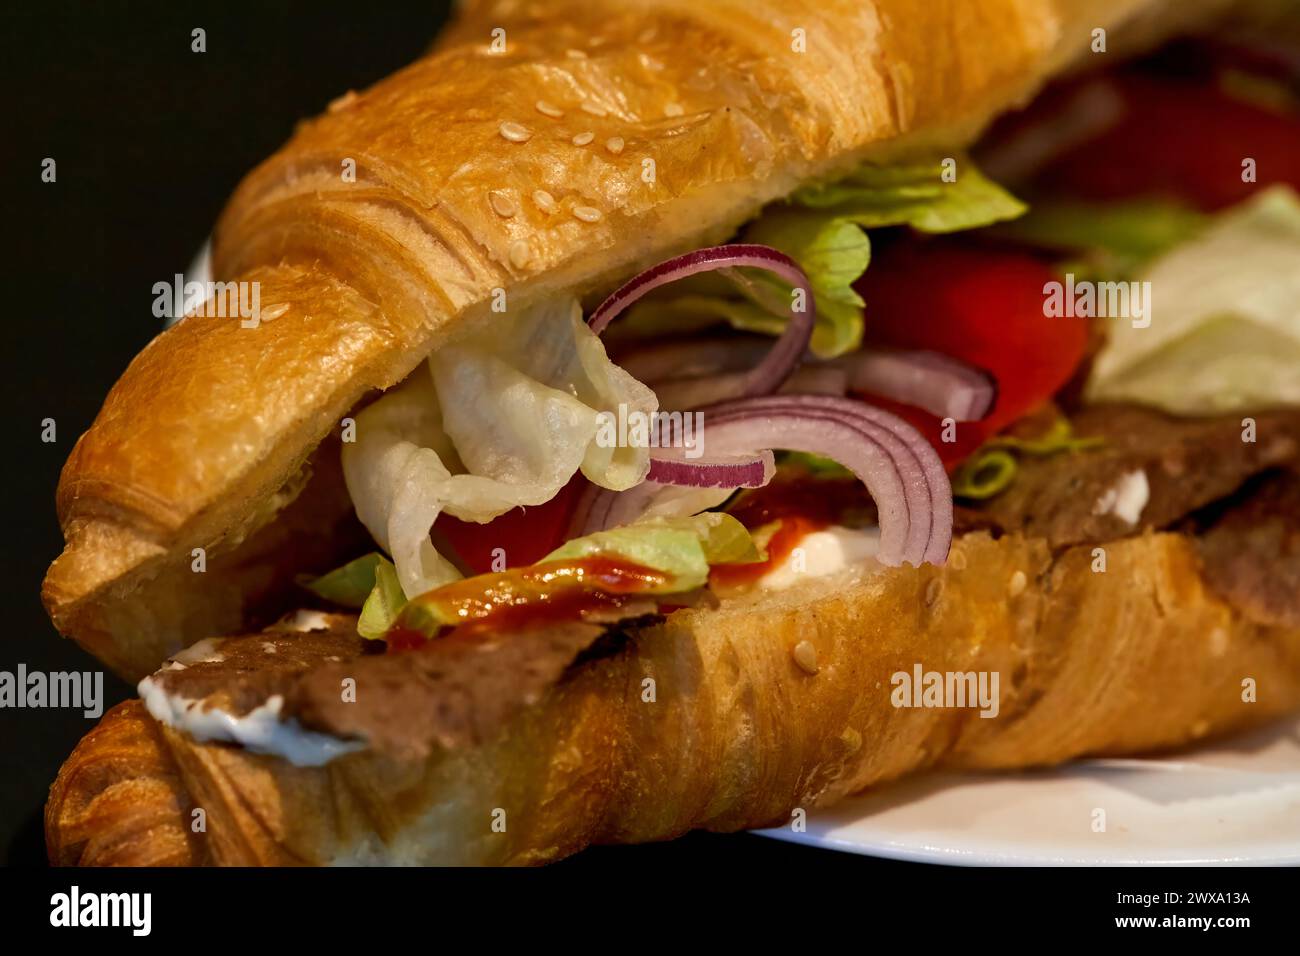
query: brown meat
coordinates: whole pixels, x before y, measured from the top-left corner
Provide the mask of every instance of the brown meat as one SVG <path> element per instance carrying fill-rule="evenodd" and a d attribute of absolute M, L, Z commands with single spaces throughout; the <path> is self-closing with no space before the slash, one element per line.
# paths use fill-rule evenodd
<path fill-rule="evenodd" d="M 1078 437 L 1098 436 L 1104 439 L 1102 447 L 1044 457 L 1023 456 L 1015 480 L 1006 491 L 984 502 L 959 507 L 956 517 L 957 532 L 984 529 L 1045 538 L 1053 548 L 1108 541 L 1138 533 L 1146 528 L 1164 529 L 1195 511 L 1232 494 L 1255 475 L 1275 467 L 1296 462 L 1300 454 L 1300 411 L 1272 412 L 1255 415 L 1254 441 L 1245 441 L 1241 415 L 1185 420 L 1135 406 L 1097 405 L 1085 409 L 1071 420 Z M 1099 513 L 1098 501 L 1127 474 L 1140 469 L 1145 472 L 1150 494 L 1137 522 L 1130 524 L 1112 513 Z"/>
<path fill-rule="evenodd" d="M 1287 471 L 1268 474 L 1250 485 L 1196 541 L 1208 585 L 1254 622 L 1268 626 L 1300 628 L 1300 475 Z"/>
<path fill-rule="evenodd" d="M 201 708 L 217 707 L 234 715 L 245 715 L 278 694 L 285 701 L 281 713 L 309 729 L 367 741 L 372 748 L 406 758 L 422 758 L 434 747 L 474 746 L 488 739 L 520 709 L 531 704 L 577 662 L 621 646 L 624 635 L 605 626 L 578 621 L 543 623 L 496 632 L 482 628 L 457 630 L 414 652 L 382 654 L 383 645 L 357 637 L 355 616 L 330 614 L 326 629 L 300 632 L 279 626 L 259 633 L 210 641 L 198 647 L 195 656 L 205 658 L 179 666 L 171 662 L 150 678 L 169 693 L 200 702 Z"/>

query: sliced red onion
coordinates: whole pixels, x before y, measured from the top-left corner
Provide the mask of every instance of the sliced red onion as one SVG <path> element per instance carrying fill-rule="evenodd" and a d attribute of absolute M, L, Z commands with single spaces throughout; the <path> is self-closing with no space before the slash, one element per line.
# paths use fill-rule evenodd
<path fill-rule="evenodd" d="M 739 382 L 738 397 L 771 394 L 787 379 L 806 351 L 815 324 L 815 304 L 812 289 L 805 274 L 794 260 L 774 248 L 756 244 L 730 244 L 701 249 L 666 260 L 638 274 L 604 300 L 588 319 L 591 330 L 598 334 L 630 305 L 655 289 L 687 277 L 710 271 L 735 269 L 742 267 L 763 269 L 776 275 L 802 292 L 804 310 L 774 310 L 778 314 L 789 314 L 785 329 L 763 358 L 747 372 Z M 709 400 L 717 400 L 724 396 L 714 396 Z"/>
<path fill-rule="evenodd" d="M 940 565 L 946 560 L 952 537 L 953 505 L 950 481 L 940 458 L 927 439 L 911 425 L 899 417 L 868 403 L 853 399 L 818 396 L 790 395 L 727 403 L 731 406 L 745 405 L 757 409 L 777 403 L 782 403 L 803 414 L 832 414 L 847 419 L 868 422 L 884 430 L 907 448 L 908 456 L 921 470 L 928 493 L 928 507 L 919 493 L 912 498 L 912 522 L 922 521 L 927 537 L 923 560 Z M 711 450 L 728 451 L 725 444 L 716 442 L 713 426 L 716 410 L 704 410 Z M 854 470 L 851 464 L 832 451 L 822 454 Z M 911 473 L 904 457 L 900 456 L 900 468 L 905 473 Z M 917 540 L 914 528 L 912 541 Z M 873 492 L 878 506 L 881 502 Z"/>
<path fill-rule="evenodd" d="M 749 369 L 759 362 L 771 348 L 772 340 L 770 336 L 737 333 L 729 335 L 685 336 L 639 343 L 610 353 L 615 362 L 640 381 L 650 385 L 669 380 L 694 378 Z"/>
<path fill-rule="evenodd" d="M 712 454 L 744 454 L 759 449 L 781 449 L 806 452 L 831 458 L 853 471 L 866 485 L 877 506 L 881 529 L 880 562 L 893 565 L 928 562 L 941 564 L 946 558 L 952 535 L 952 497 L 947 475 L 936 452 L 918 432 L 899 418 L 865 403 L 836 396 L 774 396 L 731 401 L 705 409 L 708 440 Z M 626 492 L 616 493 L 595 489 L 580 506 L 576 534 L 628 523 L 652 511 L 658 513 L 675 502 L 681 505 L 680 515 L 719 505 L 726 495 L 702 505 L 695 489 L 682 489 L 646 482 Z"/>
<path fill-rule="evenodd" d="M 796 370 L 779 390 L 779 394 L 844 396 L 848 389 L 848 374 L 844 369 L 828 363 L 804 364 Z"/>
<path fill-rule="evenodd" d="M 943 354 L 926 351 L 864 349 L 838 359 L 836 363 L 848 373 L 848 388 L 857 391 L 864 391 L 923 409 L 940 418 L 951 418 L 956 421 L 975 421 L 987 416 L 996 399 L 996 384 L 988 373 Z"/>
<path fill-rule="evenodd" d="M 705 411 L 708 441 L 712 452 L 734 452 L 758 442 L 762 446 L 822 455 L 843 464 L 863 481 L 877 506 L 881 531 L 880 561 L 887 564 L 921 563 L 930 552 L 934 504 L 929 475 L 904 433 L 912 431 L 942 471 L 942 465 L 926 441 L 912 427 L 883 411 L 854 400 L 821 396 L 773 396 L 716 406 Z"/>
<path fill-rule="evenodd" d="M 640 379 L 654 389 L 662 409 L 688 410 L 719 402 L 738 394 L 744 386 L 744 372 L 730 372 L 684 378 L 671 378 L 666 380 Z M 803 364 L 793 372 L 777 392 L 784 394 L 803 394 L 844 395 L 848 387 L 848 372 L 843 368 L 830 363 Z"/>
<path fill-rule="evenodd" d="M 695 514 L 721 505 L 734 493 L 732 488 L 705 488 L 661 484 L 648 480 L 624 492 L 614 492 L 589 483 L 578 499 L 566 537 L 570 539 L 606 529 L 630 524 L 642 518 L 659 515 L 671 517 Z"/>
<path fill-rule="evenodd" d="M 770 449 L 754 454 L 734 457 L 689 459 L 680 454 L 656 450 L 650 455 L 650 468 L 646 480 L 659 484 L 707 488 L 756 488 L 764 486 L 770 481 L 775 469 L 774 459 Z"/>

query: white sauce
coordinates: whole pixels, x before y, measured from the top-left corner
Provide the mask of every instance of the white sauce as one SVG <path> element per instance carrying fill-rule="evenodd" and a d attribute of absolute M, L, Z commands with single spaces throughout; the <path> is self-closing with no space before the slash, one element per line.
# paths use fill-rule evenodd
<path fill-rule="evenodd" d="M 284 622 L 286 628 L 293 630 L 304 632 L 323 630 L 329 629 L 329 619 L 327 614 L 319 610 L 299 609 L 292 617 Z"/>
<path fill-rule="evenodd" d="M 1142 468 L 1122 475 L 1116 484 L 1105 492 L 1094 505 L 1093 513 L 1098 515 L 1113 514 L 1131 526 L 1136 524 L 1149 500 L 1150 491 L 1147 477 Z"/>
<path fill-rule="evenodd" d="M 145 678 L 138 685 L 138 692 L 151 716 L 160 722 L 187 733 L 197 741 L 222 741 L 240 744 L 251 751 L 280 757 L 297 766 L 321 766 L 344 754 L 365 748 L 364 742 L 339 739 L 330 735 L 304 729 L 294 719 L 282 720 L 280 714 L 284 699 L 279 695 L 272 696 L 262 705 L 242 716 L 237 717 L 216 708 L 202 708 L 201 702 L 169 693 L 151 678 Z"/>
<path fill-rule="evenodd" d="M 224 638 L 207 638 L 199 641 L 182 651 L 172 656 L 171 662 L 179 664 L 182 668 L 194 664 L 206 662 L 220 662 L 224 659 L 224 655 L 218 651 Z"/>
<path fill-rule="evenodd" d="M 879 528 L 851 529 L 839 526 L 831 527 L 805 535 L 786 558 L 757 581 L 759 587 L 769 590 L 783 590 L 811 577 L 819 577 L 834 574 L 853 565 L 874 561 L 879 549 Z"/>

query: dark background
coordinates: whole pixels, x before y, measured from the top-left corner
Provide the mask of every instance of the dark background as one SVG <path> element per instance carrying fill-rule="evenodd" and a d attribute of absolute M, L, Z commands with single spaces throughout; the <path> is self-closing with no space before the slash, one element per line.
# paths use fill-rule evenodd
<path fill-rule="evenodd" d="M 288 138 L 296 121 L 324 110 L 330 100 L 352 88 L 364 88 L 420 55 L 447 15 L 447 0 L 357 2 L 150 2 L 16 3 L 6 0 L 3 12 L 3 69 L 9 103 L 0 141 L 6 220 L 3 235 L 3 406 L 8 437 L 0 463 L 3 480 L 3 645 L 0 670 L 98 670 L 98 662 L 56 633 L 39 601 L 41 579 L 63 545 L 53 503 L 59 472 L 77 437 L 90 425 L 107 391 L 137 352 L 159 331 L 151 286 L 187 268 L 239 178 Z M 45 864 L 41 815 L 47 791 L 63 760 L 96 722 L 75 710 L 0 710 L 0 860 L 16 866 Z M 746 835 L 725 837 L 697 834 L 676 843 L 644 848 L 599 848 L 576 857 L 574 866 L 602 862 L 695 864 L 725 853 L 731 862 L 754 855 L 769 864 L 823 856 L 820 852 Z M 135 690 L 105 671 L 105 708 L 133 695 Z M 57 422 L 57 443 L 41 442 L 41 421 L 49 416 Z M 206 29 L 207 52 L 191 53 L 191 29 Z M 43 158 L 57 160 L 57 183 L 40 181 Z"/>

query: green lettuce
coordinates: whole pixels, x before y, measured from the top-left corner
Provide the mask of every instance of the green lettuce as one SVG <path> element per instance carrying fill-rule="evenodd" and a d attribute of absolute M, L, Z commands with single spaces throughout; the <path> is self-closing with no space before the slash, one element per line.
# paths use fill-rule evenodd
<path fill-rule="evenodd" d="M 1149 322 L 1137 324 L 1121 319 L 1111 321 L 1107 343 L 1095 358 L 1086 392 L 1091 401 L 1131 401 L 1183 415 L 1221 414 L 1300 404 L 1300 198 L 1293 189 L 1278 184 L 1215 216 L 1200 233 L 1153 262 L 1138 278 L 1149 283 Z"/>
<path fill-rule="evenodd" d="M 924 232 L 942 233 L 981 226 L 1022 215 L 1026 207 L 979 172 L 970 160 L 960 160 L 954 181 L 945 181 L 942 160 L 892 166 L 863 165 L 844 178 L 799 189 L 787 201 L 769 206 L 741 232 L 740 241 L 770 245 L 795 259 L 807 274 L 814 296 L 817 318 L 810 348 L 817 357 L 830 358 L 854 350 L 862 343 L 865 302 L 852 287 L 870 265 L 871 249 L 866 229 L 905 225 Z M 723 320 L 741 331 L 778 335 L 786 325 L 780 309 L 790 301 L 791 286 L 765 273 L 741 278 L 732 287 L 709 275 L 674 284 L 669 295 L 642 300 L 630 309 L 625 324 L 633 331 L 654 334 L 697 328 Z M 764 307 L 765 302 L 779 303 L 776 312 Z"/>
<path fill-rule="evenodd" d="M 303 581 L 302 585 L 327 601 L 348 608 L 361 609 L 375 586 L 376 566 L 386 561 L 380 553 L 371 552 L 317 578 Z"/>
<path fill-rule="evenodd" d="M 396 619 L 406 601 L 395 567 L 391 562 L 381 558 L 375 569 L 375 581 L 373 589 L 362 607 L 356 630 L 362 637 L 373 640 L 382 639 Z"/>
<path fill-rule="evenodd" d="M 301 582 L 304 587 L 333 604 L 360 611 L 357 629 L 360 635 L 369 639 L 382 639 L 406 601 L 394 564 L 378 552 L 371 552 L 317 578 Z"/>
<path fill-rule="evenodd" d="M 661 585 L 646 588 L 644 594 L 679 594 L 705 585 L 712 564 L 755 562 L 765 558 L 747 529 L 735 517 L 719 512 L 707 512 L 693 516 L 674 518 L 650 518 L 629 526 L 600 531 L 568 542 L 542 559 L 539 563 L 601 556 L 619 558 L 663 573 L 668 579 Z M 357 629 L 362 638 L 381 640 L 407 609 L 405 623 L 429 635 L 459 621 L 446 619 L 437 601 L 406 600 L 394 564 L 379 554 L 368 554 L 306 585 L 318 594 L 344 606 L 361 608 Z M 368 591 L 360 589 L 368 581 Z"/>
<path fill-rule="evenodd" d="M 890 166 L 862 165 L 848 176 L 830 183 L 812 185 L 799 190 L 790 198 L 793 205 L 846 218 L 865 228 L 908 225 L 922 232 L 945 233 L 974 228 L 1021 216 L 1027 207 L 981 173 L 969 159 L 961 159 L 953 169 L 953 180 L 946 182 L 944 161 Z"/>
<path fill-rule="evenodd" d="M 1111 202 L 1098 202 L 1071 200 L 1047 200 L 1034 203 L 1032 211 L 1017 220 L 997 226 L 994 231 L 997 236 L 1049 249 L 1084 255 L 1083 260 L 1064 262 L 1063 270 L 1092 277 L 1117 279 L 1132 277 L 1147 263 L 1192 237 L 1207 224 L 1208 216 L 1177 201 L 1161 199 L 1140 199 Z"/>
<path fill-rule="evenodd" d="M 707 582 L 710 565 L 755 562 L 763 558 L 746 528 L 736 518 L 721 512 L 706 512 L 688 517 L 649 519 L 630 525 L 597 532 L 568 542 L 545 557 L 543 561 L 586 558 L 596 556 L 617 557 L 664 573 L 669 576 L 669 583 L 646 593 L 677 593 L 701 587 Z"/>

